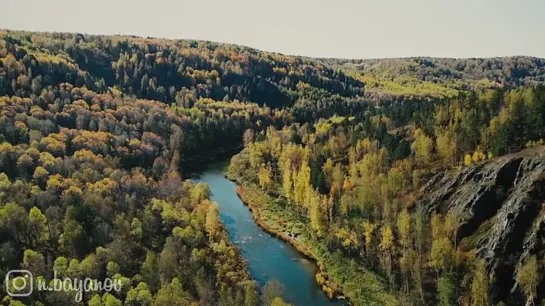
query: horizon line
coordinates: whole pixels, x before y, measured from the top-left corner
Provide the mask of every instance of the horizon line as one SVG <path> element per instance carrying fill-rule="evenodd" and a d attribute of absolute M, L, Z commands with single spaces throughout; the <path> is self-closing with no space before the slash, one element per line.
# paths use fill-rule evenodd
<path fill-rule="evenodd" d="M 36 30 L 16 29 L 0 28 L 0 31 L 15 32 L 40 33 L 43 34 L 79 34 L 91 36 L 120 37 L 158 40 L 179 41 L 194 41 L 236 46 L 255 50 L 260 52 L 277 54 L 285 56 L 305 58 L 319 60 L 362 61 L 384 60 L 417 59 L 443 59 L 460 60 L 483 59 L 521 58 L 529 58 L 545 60 L 545 57 L 530 55 L 502 55 L 479 57 L 480 56 L 470 57 L 459 57 L 437 56 L 424 55 L 414 56 L 380 57 L 358 58 L 341 57 L 313 56 L 292 54 L 275 51 L 270 51 L 250 46 L 240 43 L 216 41 L 204 39 L 190 38 L 179 38 L 152 36 L 147 36 L 136 34 L 131 34 L 111 33 L 107 34 L 103 33 L 92 33 L 81 31 Z"/>

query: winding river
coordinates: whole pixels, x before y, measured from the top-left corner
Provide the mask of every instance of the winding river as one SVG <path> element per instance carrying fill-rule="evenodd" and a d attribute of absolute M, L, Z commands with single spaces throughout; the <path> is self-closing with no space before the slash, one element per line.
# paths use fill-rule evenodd
<path fill-rule="evenodd" d="M 212 192 L 212 199 L 219 203 L 220 216 L 227 229 L 230 238 L 240 249 L 248 264 L 251 275 L 262 286 L 271 280 L 276 279 L 286 286 L 283 299 L 298 306 L 316 306 L 343 305 L 342 301 L 332 301 L 327 298 L 315 281 L 315 276 L 317 269 L 316 265 L 302 256 L 290 245 L 268 234 L 256 225 L 249 210 L 238 197 L 235 190 L 236 185 L 224 177 L 224 165 L 217 164 L 213 166 L 192 181 L 208 183 Z"/>

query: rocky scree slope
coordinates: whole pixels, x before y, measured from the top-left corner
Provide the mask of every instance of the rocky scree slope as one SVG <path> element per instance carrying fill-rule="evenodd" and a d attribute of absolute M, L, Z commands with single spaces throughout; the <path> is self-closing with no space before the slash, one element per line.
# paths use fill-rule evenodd
<path fill-rule="evenodd" d="M 459 222 L 455 235 L 455 242 L 458 247 L 468 250 L 474 248 L 478 256 L 486 261 L 492 280 L 492 296 L 494 303 L 501 301 L 509 305 L 520 305 L 524 299 L 521 289 L 516 281 L 516 274 L 526 259 L 533 255 L 537 256 L 538 261 L 543 262 L 545 255 L 545 210 L 543 205 L 545 200 L 545 146 L 540 146 L 513 154 L 500 157 L 458 171 L 441 173 L 432 178 L 422 189 L 422 201 L 428 215 L 435 213 L 446 214 L 457 214 Z M 541 276 L 537 299 L 545 298 L 545 279 Z"/>

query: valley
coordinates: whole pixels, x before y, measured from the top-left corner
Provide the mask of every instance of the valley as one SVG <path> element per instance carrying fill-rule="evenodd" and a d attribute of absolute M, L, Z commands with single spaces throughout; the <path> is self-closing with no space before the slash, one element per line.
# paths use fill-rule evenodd
<path fill-rule="evenodd" d="M 544 219 L 545 59 L 532 57 L 454 59 L 419 57 L 374 60 L 309 58 L 208 41 L 0 30 L 0 278 L 4 279 L 9 270 L 24 269 L 53 284 L 53 270 L 66 277 L 120 280 L 124 289 L 116 293 L 86 292 L 83 305 L 215 305 L 228 306 L 345 305 L 536 305 L 544 301 Z M 16 284 L 10 280 L 0 290 L 2 305 L 78 305 L 72 292 L 41 292 L 20 298 L 9 294 Z M 229 157 L 228 165 L 216 165 Z"/>

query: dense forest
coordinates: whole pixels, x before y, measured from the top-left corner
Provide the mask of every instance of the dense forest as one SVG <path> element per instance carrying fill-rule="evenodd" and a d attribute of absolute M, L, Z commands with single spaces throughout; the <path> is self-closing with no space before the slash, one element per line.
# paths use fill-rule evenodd
<path fill-rule="evenodd" d="M 427 210 L 420 190 L 434 174 L 480 164 L 494 157 L 541 144 L 545 135 L 545 86 L 540 86 L 534 89 L 518 89 L 460 98 L 442 103 L 435 101 L 433 107 L 425 108 L 406 117 L 398 115 L 396 109 L 385 108 L 360 116 L 322 119 L 313 124 L 295 124 L 279 129 L 270 128 L 257 134 L 250 132 L 245 134 L 246 148 L 233 158 L 229 175 L 247 186 L 256 188 L 278 199 L 270 209 L 278 209 L 284 213 L 281 218 L 295 220 L 285 229 L 300 236 L 310 244 L 326 246 L 318 249 L 320 261 L 329 262 L 329 269 L 343 269 L 335 264 L 340 258 L 347 258 L 383 276 L 388 288 L 408 304 L 473 305 L 489 305 L 500 301 L 491 298 L 493 281 L 488 276 L 483 262 L 476 257 L 476 250 L 462 240 L 471 234 L 458 234 L 463 215 L 454 213 L 442 214 L 440 210 Z M 369 292 L 345 291 L 359 305 L 368 304 Z M 537 298 L 534 288 L 543 276 L 539 275 L 537 283 L 527 283 L 521 274 L 520 289 L 533 288 L 526 298 L 532 300 Z M 344 289 L 354 276 L 351 275 L 348 280 L 338 275 L 332 282 Z M 522 303 L 523 298 L 507 301 L 514 305 Z"/>
<path fill-rule="evenodd" d="M 252 279 L 241 255 L 229 240 L 207 186 L 186 180 L 212 161 L 234 155 L 228 175 L 246 189 L 247 201 L 259 200 L 275 219 L 284 220 L 281 231 L 288 231 L 313 250 L 322 271 L 315 277 L 329 295 L 345 295 L 352 304 L 459 305 L 534 304 L 545 298 L 537 288 L 542 285 L 543 253 L 530 254 L 518 268 L 512 295 L 498 294 L 490 263 L 476 251 L 474 231 L 459 236 L 464 214 L 426 207 L 426 183 L 438 174 L 478 167 L 500 156 L 542 145 L 545 134 L 545 59 L 523 57 L 463 60 L 418 58 L 383 60 L 345 60 L 304 58 L 260 51 L 246 47 L 200 41 L 158 39 L 120 36 L 99 36 L 65 33 L 39 33 L 3 30 L 0 35 L 0 278 L 10 269 L 31 269 L 35 277 L 50 281 L 53 269 L 68 277 L 115 278 L 124 284 L 122 292 L 86 294 L 83 303 L 91 305 L 286 305 L 271 286 L 260 289 Z M 0 292 L 3 304 L 64 305 L 76 304 L 72 293 L 46 292 L 19 299 L 10 298 L 3 287 Z"/>

